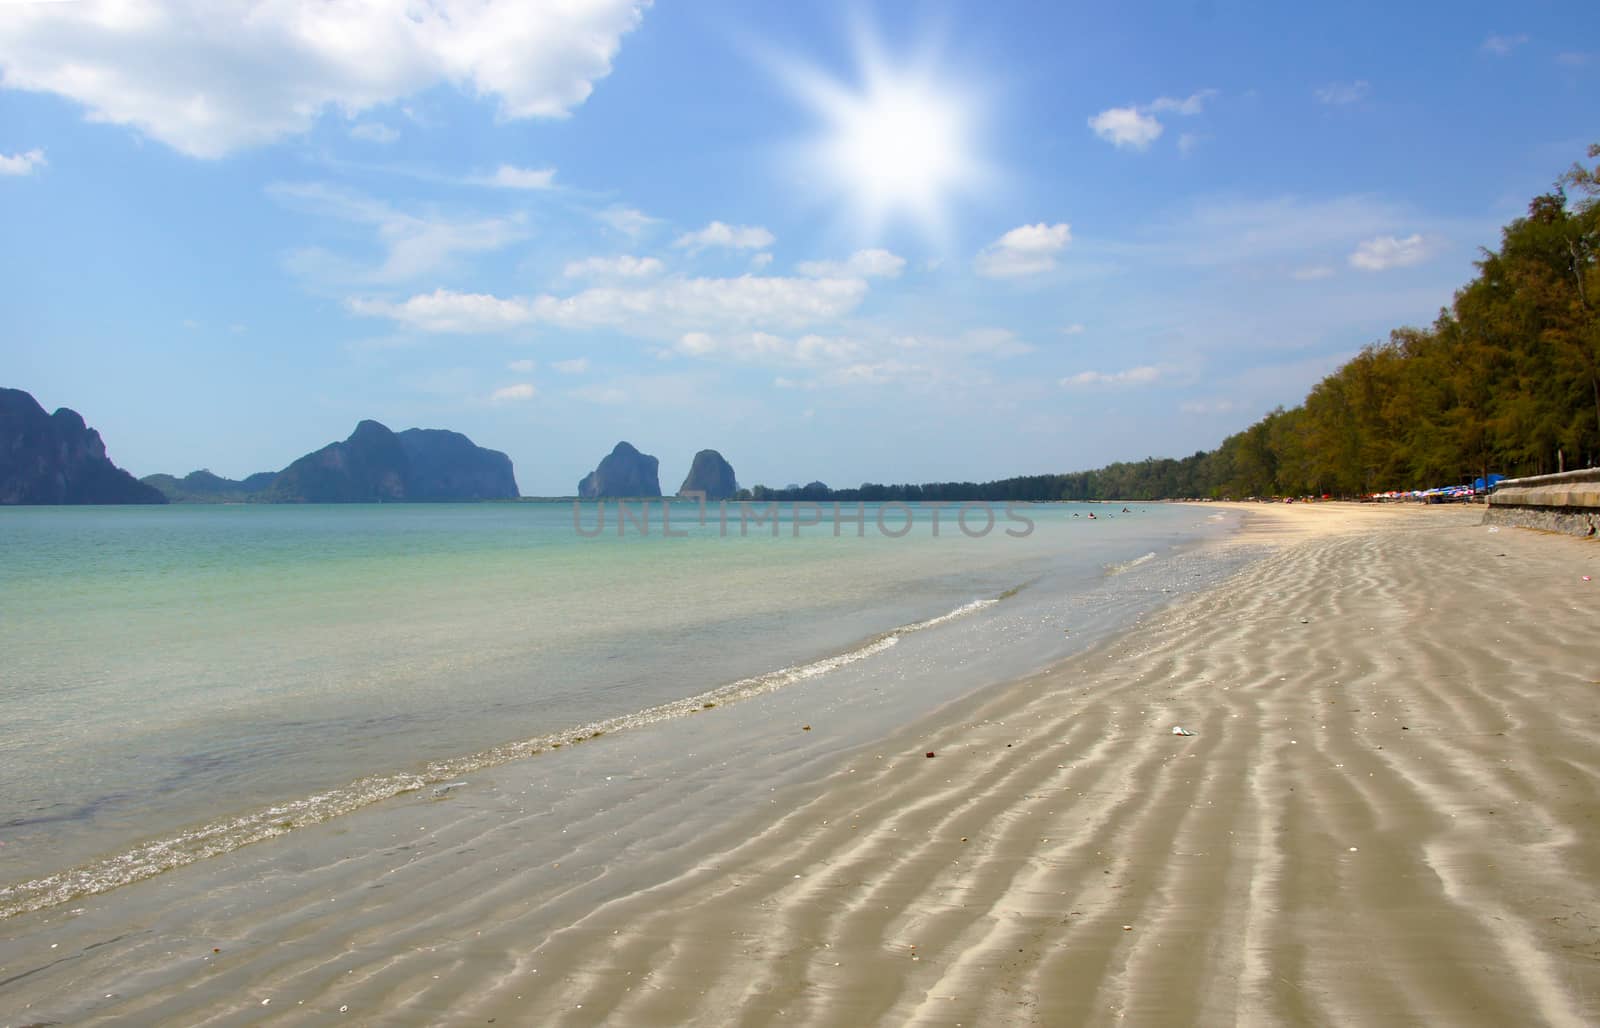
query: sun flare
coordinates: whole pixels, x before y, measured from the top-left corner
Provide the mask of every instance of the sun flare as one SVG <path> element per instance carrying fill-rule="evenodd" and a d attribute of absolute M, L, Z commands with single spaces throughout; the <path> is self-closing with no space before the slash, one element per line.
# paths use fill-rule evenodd
<path fill-rule="evenodd" d="M 976 151 L 977 100 L 971 91 L 959 88 L 953 80 L 941 79 L 932 59 L 925 58 L 904 66 L 894 66 L 867 40 L 858 44 L 859 84 L 839 82 L 814 69 L 789 69 L 788 78 L 796 94 L 819 119 L 821 132 L 803 146 L 805 161 L 818 175 L 833 198 L 842 196 L 857 216 L 856 222 L 867 235 L 875 235 L 891 223 L 909 221 L 931 237 L 945 236 L 950 203 L 958 194 L 973 190 L 984 177 L 984 166 Z"/>

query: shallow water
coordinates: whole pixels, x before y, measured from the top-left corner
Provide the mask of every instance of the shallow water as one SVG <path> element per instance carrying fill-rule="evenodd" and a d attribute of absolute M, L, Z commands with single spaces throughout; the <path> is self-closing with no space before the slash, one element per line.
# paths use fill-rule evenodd
<path fill-rule="evenodd" d="M 1108 518 L 1105 506 L 1053 505 L 1026 510 L 1035 528 L 1025 539 L 1005 535 L 1006 521 L 980 540 L 957 531 L 946 509 L 938 536 L 926 507 L 900 539 L 878 531 L 878 507 L 867 507 L 862 538 L 852 523 L 795 526 L 791 509 L 778 531 L 693 524 L 693 506 L 673 506 L 674 537 L 615 528 L 590 539 L 596 510 L 552 503 L 439 506 L 67 508 L 0 510 L 0 844 L 0 914 L 45 906 L 356 810 L 370 802 L 501 763 L 599 732 L 629 730 L 800 685 L 843 709 L 859 734 L 879 730 L 988 680 L 1020 675 L 1069 652 L 1171 592 L 1206 585 L 1221 565 L 1174 560 L 1183 544 L 1226 530 L 1199 508 L 1153 505 Z M 885 528 L 899 532 L 904 512 L 885 509 Z"/>

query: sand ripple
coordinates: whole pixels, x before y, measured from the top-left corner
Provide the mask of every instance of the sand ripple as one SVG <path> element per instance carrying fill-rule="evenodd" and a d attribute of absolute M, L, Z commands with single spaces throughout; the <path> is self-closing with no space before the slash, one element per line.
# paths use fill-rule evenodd
<path fill-rule="evenodd" d="M 38 969 L 58 1007 L 69 990 L 118 991 L 115 1001 L 76 1007 L 77 1020 L 234 1024 L 335 1018 L 342 1005 L 358 1023 L 641 1024 L 1551 1024 L 1600 1024 L 1600 632 L 1600 593 L 1579 580 L 1600 552 L 1581 541 L 1483 529 L 1464 517 L 1371 516 L 1285 545 L 1217 590 L 1145 619 L 1138 628 L 1037 677 L 969 699 L 868 748 L 831 759 L 802 785 L 750 802 L 712 830 L 674 831 L 702 798 L 691 786 L 667 803 L 653 790 L 567 826 L 574 838 L 660 825 L 603 856 L 547 839 L 559 833 L 533 811 L 510 811 L 432 850 L 390 851 L 394 888 L 327 869 L 329 888 L 272 891 L 272 881 L 215 886 L 194 938 L 229 929 L 229 903 L 249 905 L 248 952 L 208 968 L 159 966 L 174 933 L 116 942 L 115 956 Z M 8 960 L 0 991 L 31 988 Z M 505 839 L 527 838 L 525 861 Z"/>

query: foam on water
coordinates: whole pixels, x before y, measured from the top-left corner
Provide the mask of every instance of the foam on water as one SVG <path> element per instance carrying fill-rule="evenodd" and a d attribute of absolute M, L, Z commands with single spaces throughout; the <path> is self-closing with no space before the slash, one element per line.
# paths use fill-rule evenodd
<path fill-rule="evenodd" d="M 1107 572 L 1112 575 L 1124 573 L 1134 568 L 1156 559 L 1158 554 L 1152 551 L 1131 560 L 1107 565 Z"/>

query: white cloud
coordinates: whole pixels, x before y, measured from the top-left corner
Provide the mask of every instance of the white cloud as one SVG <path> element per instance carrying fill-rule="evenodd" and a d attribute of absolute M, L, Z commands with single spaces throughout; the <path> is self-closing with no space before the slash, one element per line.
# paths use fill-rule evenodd
<path fill-rule="evenodd" d="M 717 337 L 705 332 L 689 332 L 681 336 L 675 348 L 681 352 L 694 356 L 706 356 L 720 351 L 746 354 L 776 351 L 783 342 L 779 337 L 766 333 L 753 333 L 746 339 L 736 341 Z"/>
<path fill-rule="evenodd" d="M 865 249 L 856 252 L 844 261 L 813 261 L 800 263 L 797 268 L 801 274 L 812 277 L 829 278 L 861 277 L 866 278 L 877 277 L 894 278 L 900 275 L 906 264 L 905 259 L 883 249 Z"/>
<path fill-rule="evenodd" d="M 810 365 L 834 365 L 859 358 L 866 352 L 861 342 L 847 338 L 809 334 L 796 338 L 788 338 L 765 331 L 719 335 L 703 332 L 684 332 L 674 347 L 677 352 L 694 357 L 717 357 L 742 362 L 805 366 Z"/>
<path fill-rule="evenodd" d="M 1178 140 L 1178 149 L 1181 155 L 1186 157 L 1196 149 L 1206 137 L 1195 133 L 1181 133 Z"/>
<path fill-rule="evenodd" d="M 509 362 L 506 366 L 509 371 L 520 373 L 530 373 L 536 370 L 536 361 L 529 359 L 520 359 Z"/>
<path fill-rule="evenodd" d="M 649 216 L 636 209 L 620 206 L 613 206 L 596 213 L 596 218 L 616 230 L 632 237 L 637 237 L 652 226 L 659 223 L 660 219 Z"/>
<path fill-rule="evenodd" d="M 1291 277 L 1300 281 L 1311 281 L 1324 279 L 1332 277 L 1335 273 L 1334 268 L 1324 265 L 1315 265 L 1296 269 L 1291 272 Z"/>
<path fill-rule="evenodd" d="M 381 122 L 362 122 L 354 125 L 349 129 L 349 135 L 353 138 L 364 141 L 380 144 L 388 144 L 397 141 L 400 137 L 399 131 Z"/>
<path fill-rule="evenodd" d="M 861 279 L 810 279 L 746 276 L 734 278 L 676 278 L 643 287 L 597 286 L 566 297 L 505 298 L 440 289 L 399 302 L 373 298 L 353 298 L 347 305 L 358 315 L 389 318 L 418 331 L 441 333 L 485 333 L 503 331 L 533 322 L 544 322 L 572 329 L 612 329 L 644 339 L 679 339 L 684 333 L 705 332 L 720 336 L 741 332 L 800 329 L 847 314 L 860 303 L 868 288 Z"/>
<path fill-rule="evenodd" d="M 1152 384 L 1165 375 L 1164 369 L 1156 366 L 1140 366 L 1117 372 L 1085 371 L 1059 379 L 1059 385 L 1068 388 L 1082 388 L 1104 386 L 1139 386 Z"/>
<path fill-rule="evenodd" d="M 976 271 L 987 277 L 1018 277 L 1038 274 L 1052 270 L 1056 266 L 1055 255 L 1071 242 L 1070 226 L 1064 222 L 1051 225 L 1041 223 L 1013 228 L 981 251 L 976 258 Z"/>
<path fill-rule="evenodd" d="M 1352 82 L 1342 83 L 1331 83 L 1315 89 L 1315 97 L 1321 103 L 1328 105 L 1346 105 L 1356 103 L 1366 98 L 1372 89 L 1366 80 L 1357 80 Z"/>
<path fill-rule="evenodd" d="M 8 5 L 0 24 L 0 65 L 8 88 L 60 94 L 85 106 L 90 120 L 130 126 L 193 157 L 211 158 L 304 132 L 328 109 L 350 116 L 446 84 L 496 100 L 500 118 L 563 117 L 586 100 L 596 80 L 608 74 L 622 36 L 639 24 L 645 0 L 591 0 L 583 4 L 551 0 L 436 0 L 423 4 L 390 1 L 337 3 L 220 1 L 211 3 L 41 3 Z"/>
<path fill-rule="evenodd" d="M 419 294 L 399 303 L 378 299 L 354 298 L 347 302 L 351 311 L 361 316 L 389 318 L 408 328 L 427 333 L 472 334 L 500 332 L 524 325 L 533 320 L 534 314 L 527 302 L 520 299 L 505 299 L 485 294 L 460 293 L 441 289 L 429 294 Z"/>
<path fill-rule="evenodd" d="M 890 385 L 922 387 L 938 384 L 964 386 L 985 380 L 984 369 L 995 361 L 1031 352 L 1032 347 L 1004 328 L 979 328 L 955 335 L 893 335 L 869 329 L 861 335 L 807 333 L 796 336 L 763 331 L 727 333 L 685 332 L 665 354 L 783 369 L 774 382 L 778 388 L 810 390 L 819 388 Z"/>
<path fill-rule="evenodd" d="M 761 251 L 752 255 L 750 259 L 749 266 L 752 271 L 758 271 L 765 268 L 771 264 L 773 260 L 773 254 L 767 251 Z"/>
<path fill-rule="evenodd" d="M 440 215 L 421 216 L 398 211 L 384 202 L 316 183 L 279 183 L 268 187 L 268 193 L 286 205 L 306 213 L 371 226 L 387 255 L 376 268 L 363 268 L 317 248 L 301 249 L 288 257 L 291 269 L 313 280 L 340 279 L 379 283 L 402 282 L 447 267 L 457 255 L 493 251 L 527 237 L 522 216 L 457 220 Z"/>
<path fill-rule="evenodd" d="M 665 269 L 663 264 L 658 258 L 622 255 L 614 258 L 595 257 L 569 262 L 564 269 L 564 276 L 572 278 L 645 278 L 660 274 Z"/>
<path fill-rule="evenodd" d="M 1215 89 L 1204 89 L 1184 98 L 1161 97 L 1145 105 L 1134 105 L 1110 108 L 1088 119 L 1088 124 L 1097 136 L 1120 148 L 1145 150 L 1164 133 L 1164 126 L 1155 113 L 1172 113 L 1184 116 L 1192 116 L 1201 113 L 1206 102 L 1217 94 Z M 1180 139 L 1180 147 L 1186 153 L 1196 144 L 1197 138 L 1190 135 L 1186 147 Z"/>
<path fill-rule="evenodd" d="M 800 379 L 781 375 L 774 379 L 774 387 L 790 390 L 814 390 L 822 388 L 836 389 L 892 385 L 919 385 L 937 381 L 939 376 L 930 368 L 892 359 L 853 362 L 825 370 L 812 378 Z"/>
<path fill-rule="evenodd" d="M 1081 323 L 1073 323 L 1066 326 L 1061 330 L 1062 334 L 1070 336 L 1083 334 L 1087 328 Z"/>
<path fill-rule="evenodd" d="M 1391 235 L 1377 237 L 1361 242 L 1349 258 L 1350 265 L 1359 269 L 1369 271 L 1383 271 L 1391 268 L 1411 266 L 1422 262 L 1428 255 L 1428 247 L 1423 235 L 1414 234 L 1403 239 Z"/>
<path fill-rule="evenodd" d="M 861 279 L 809 279 L 744 275 L 733 278 L 675 278 L 654 285 L 632 288 L 597 286 L 568 297 L 539 296 L 532 307 L 540 320 L 570 328 L 615 328 L 644 338 L 676 337 L 687 331 L 725 332 L 801 328 L 847 314 L 857 307 L 867 292 L 867 284 Z"/>
<path fill-rule="evenodd" d="M 876 361 L 852 363 L 824 373 L 821 384 L 832 387 L 849 387 L 881 385 L 923 378 L 923 369 L 895 360 Z"/>
<path fill-rule="evenodd" d="M 795 340 L 793 350 L 795 363 L 811 365 L 828 365 L 853 360 L 865 353 L 867 348 L 861 341 L 849 337 L 806 334 Z"/>
<path fill-rule="evenodd" d="M 36 170 L 45 166 L 48 162 L 42 149 L 33 149 L 26 152 L 10 156 L 0 153 L 0 175 L 11 176 L 23 176 L 32 174 Z"/>
<path fill-rule="evenodd" d="M 1088 120 L 1096 135 L 1120 148 L 1145 149 L 1163 133 L 1164 127 L 1156 118 L 1133 107 L 1106 109 Z"/>
<path fill-rule="evenodd" d="M 1584 66 L 1592 60 L 1594 55 L 1589 53 L 1574 51 L 1566 51 L 1557 54 L 1555 60 L 1562 65 L 1575 68 Z"/>
<path fill-rule="evenodd" d="M 1215 89 L 1203 89 L 1185 98 L 1160 97 L 1147 106 L 1150 111 L 1171 112 L 1187 116 L 1192 116 L 1201 113 L 1205 103 L 1218 93 Z"/>
<path fill-rule="evenodd" d="M 551 367 L 562 374 L 581 374 L 587 372 L 590 366 L 588 358 L 575 358 L 552 362 Z"/>
<path fill-rule="evenodd" d="M 776 239 L 771 232 L 761 226 L 736 226 L 713 220 L 703 229 L 681 235 L 673 245 L 679 248 L 686 248 L 696 252 L 711 247 L 760 250 L 771 246 Z"/>
<path fill-rule="evenodd" d="M 530 383 L 518 383 L 494 390 L 490 397 L 491 401 L 496 403 L 525 401 L 533 398 L 536 394 L 536 388 Z"/>
<path fill-rule="evenodd" d="M 547 190 L 554 187 L 553 179 L 556 173 L 554 168 L 534 169 L 502 164 L 490 175 L 478 176 L 468 180 L 471 184 L 502 188 L 524 190 Z"/>
<path fill-rule="evenodd" d="M 1529 41 L 1529 36 L 1525 34 L 1504 35 L 1490 34 L 1481 45 L 1481 49 L 1485 52 L 1500 57 L 1508 56 L 1512 51 Z"/>

